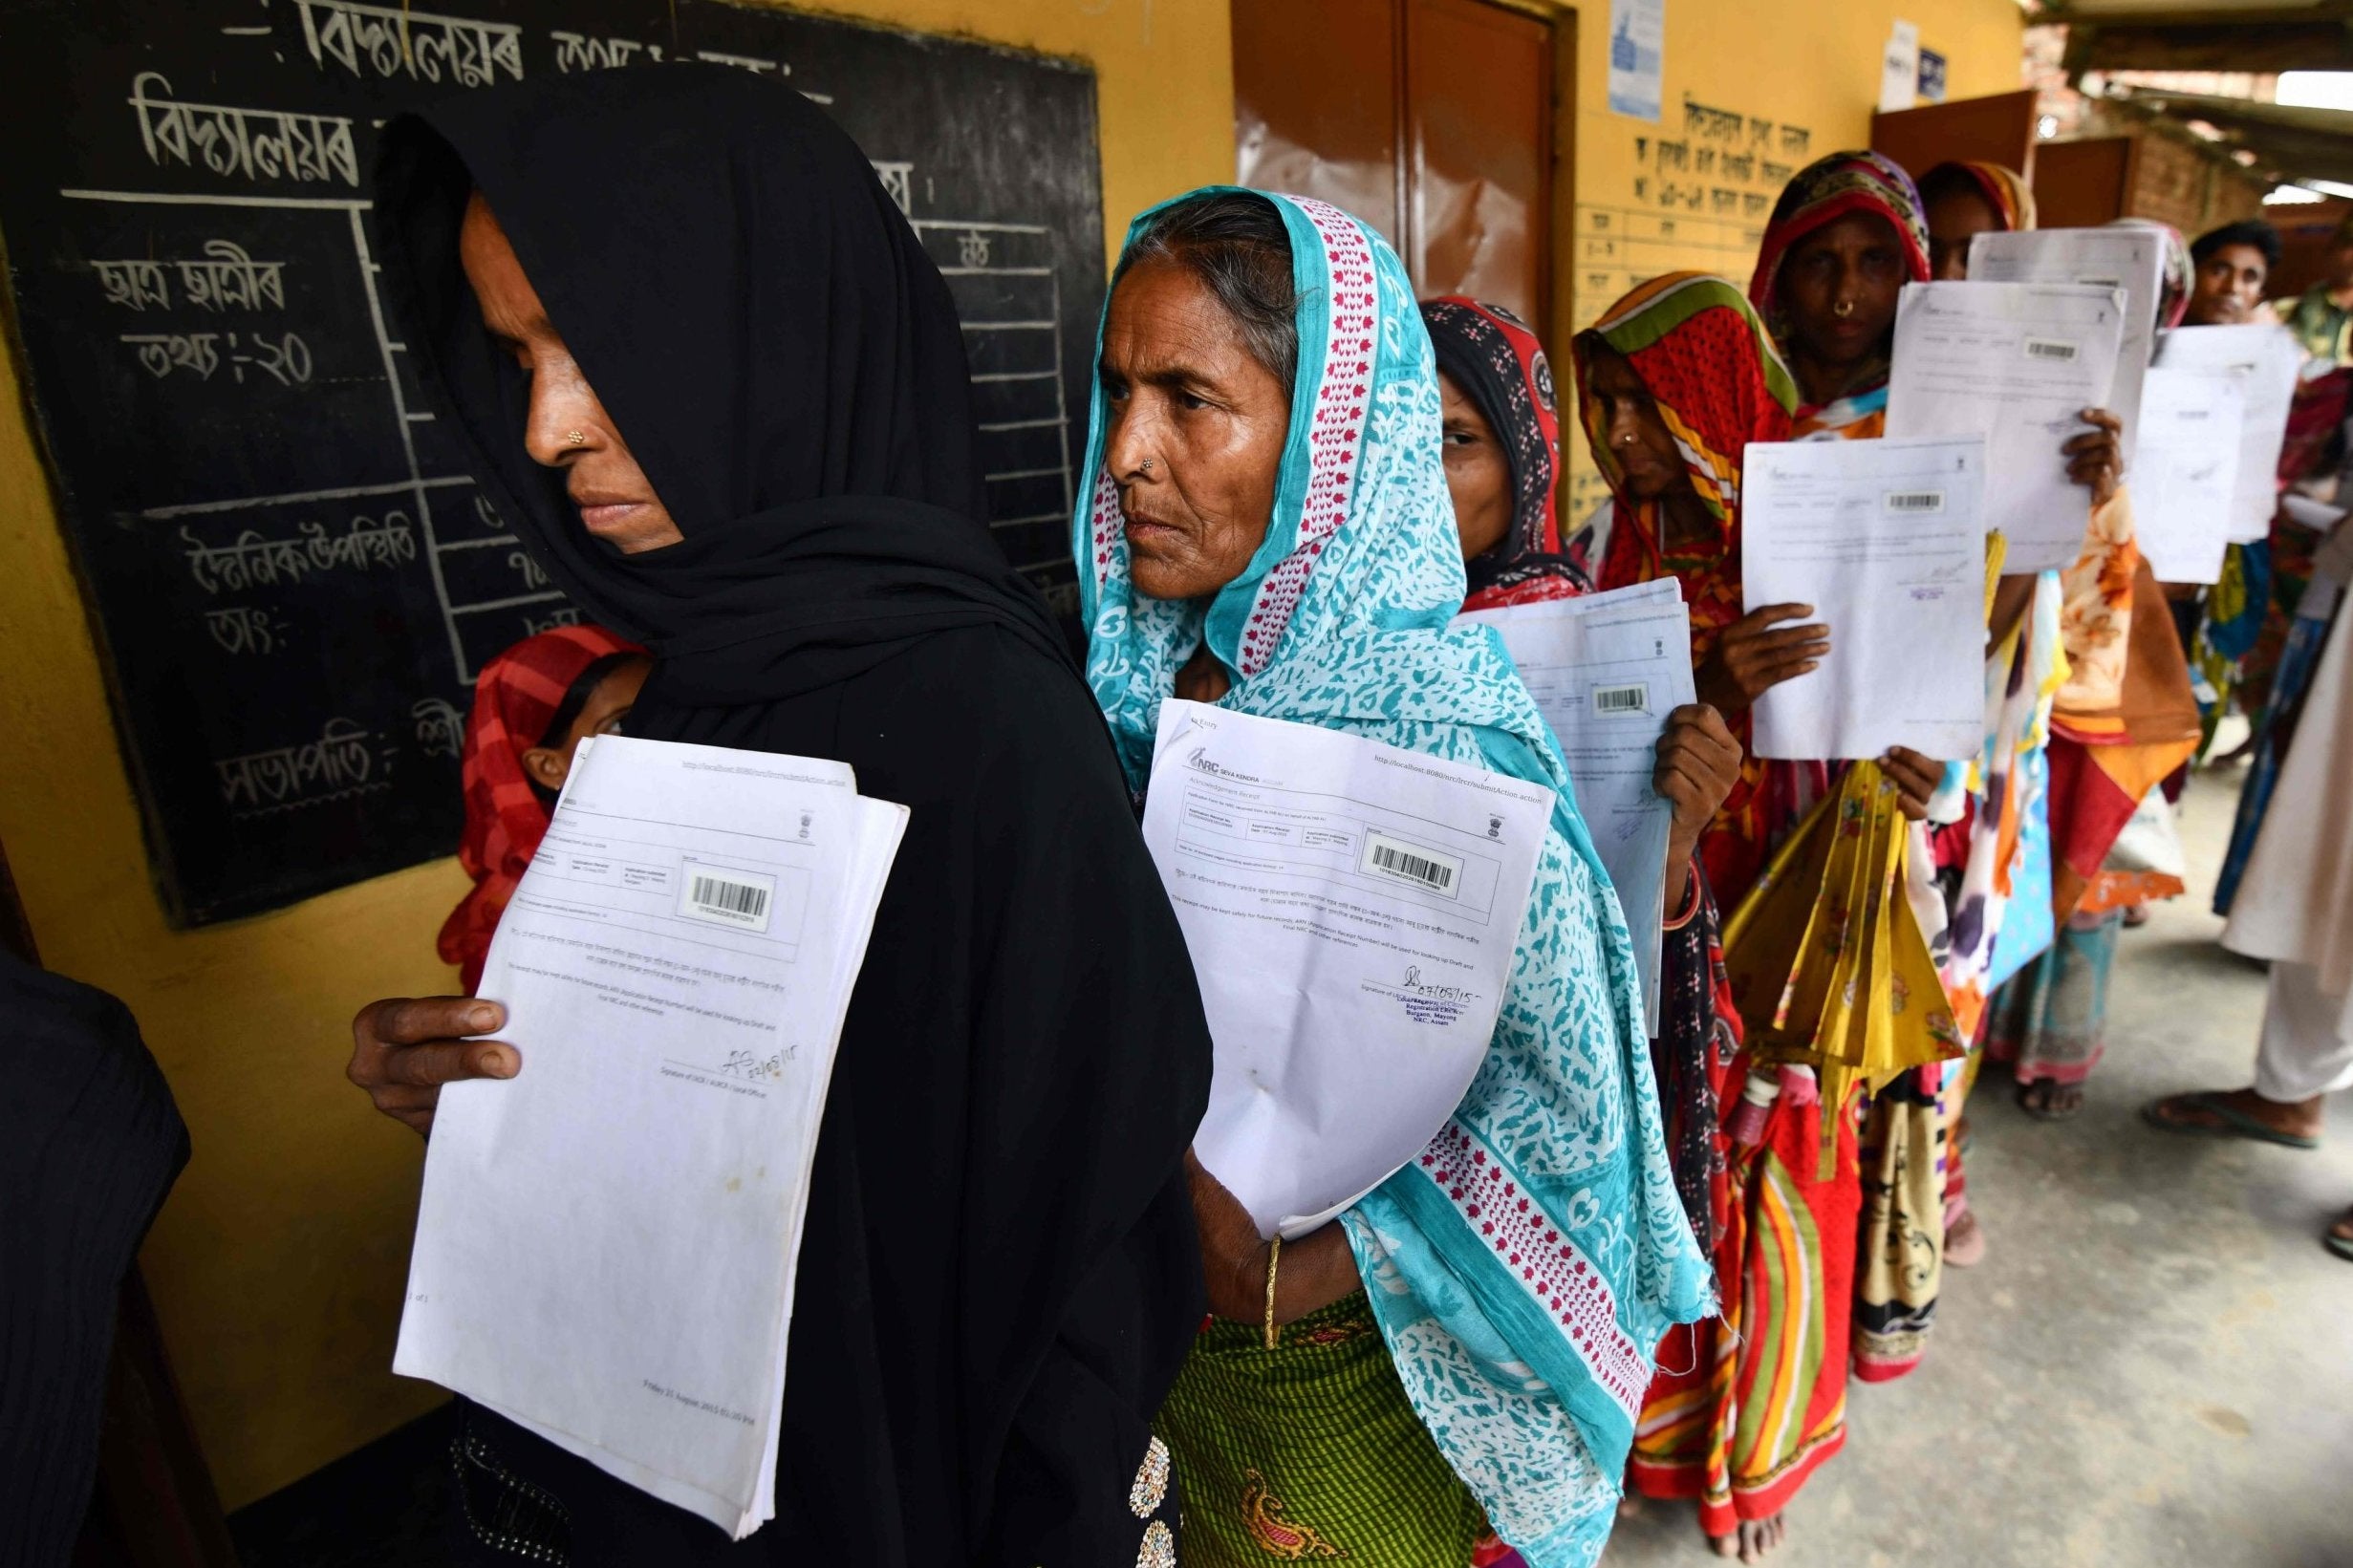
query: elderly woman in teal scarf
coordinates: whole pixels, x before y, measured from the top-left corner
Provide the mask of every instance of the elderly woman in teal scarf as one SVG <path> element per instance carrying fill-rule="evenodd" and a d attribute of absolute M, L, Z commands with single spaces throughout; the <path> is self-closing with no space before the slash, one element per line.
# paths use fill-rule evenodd
<path fill-rule="evenodd" d="M 1366 225 L 1319 202 L 1213 188 L 1145 212 L 1132 226 L 1106 312 L 1075 550 L 1090 646 L 1088 672 L 1133 786 L 1145 787 L 1159 705 L 1171 695 L 1355 734 L 1548 785 L 1557 802 L 1499 1025 L 1473 1086 L 1422 1154 L 1323 1230 L 1274 1250 L 1215 1179 L 1195 1166 L 1195 1195 L 1213 1314 L 1161 1417 L 1184 1501 L 1188 1566 L 1342 1556 L 1361 1568 L 1447 1568 L 1496 1553 L 1489 1527 L 1536 1568 L 1584 1568 L 1605 1543 L 1656 1343 L 1667 1327 L 1713 1310 L 1712 1273 L 1690 1232 L 1665 1150 L 1628 929 L 1572 800 L 1557 745 L 1492 631 L 1450 626 L 1466 590 L 1441 456 L 1440 395 L 1431 347 L 1401 263 Z"/>

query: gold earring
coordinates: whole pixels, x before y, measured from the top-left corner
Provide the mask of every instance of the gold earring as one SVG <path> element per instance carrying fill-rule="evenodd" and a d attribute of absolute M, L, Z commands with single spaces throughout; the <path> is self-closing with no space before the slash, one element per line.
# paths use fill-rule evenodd
<path fill-rule="evenodd" d="M 575 429 L 566 433 L 566 439 L 568 443 L 575 446 L 584 444 L 586 438 L 583 431 Z"/>

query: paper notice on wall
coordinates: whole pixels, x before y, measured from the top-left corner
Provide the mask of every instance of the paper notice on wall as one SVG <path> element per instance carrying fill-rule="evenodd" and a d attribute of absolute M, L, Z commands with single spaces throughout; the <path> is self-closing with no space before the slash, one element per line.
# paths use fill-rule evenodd
<path fill-rule="evenodd" d="M 1918 28 L 1914 23 L 1899 19 L 1893 22 L 1883 54 L 1883 75 L 1877 106 L 1881 113 L 1912 109 L 1917 102 L 1920 55 Z"/>
<path fill-rule="evenodd" d="M 1664 0 L 1611 0 L 1608 95 L 1610 111 L 1656 122 L 1662 118 L 1663 76 Z"/>

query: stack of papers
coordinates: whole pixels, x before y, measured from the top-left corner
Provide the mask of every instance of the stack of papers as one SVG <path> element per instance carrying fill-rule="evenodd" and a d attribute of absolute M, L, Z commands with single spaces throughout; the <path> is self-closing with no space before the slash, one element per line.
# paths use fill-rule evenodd
<path fill-rule="evenodd" d="M 2219 579 L 2237 501 L 2236 485 L 2246 425 L 2248 375 L 2241 373 L 2211 376 L 2160 364 L 2149 369 L 2144 388 L 2142 419 L 2148 440 L 2142 444 L 2140 464 L 2129 476 L 2135 537 L 2159 582 L 2211 584 Z"/>
<path fill-rule="evenodd" d="M 500 923 L 480 993 L 505 1003 L 523 1068 L 511 1082 L 463 1082 L 443 1089 L 431 1137 L 395 1370 L 466 1394 L 581 1458 L 741 1537 L 774 1516 L 773 1480 L 797 1256 L 823 1103 L 848 1003 L 907 811 L 858 796 L 852 768 L 834 762 L 612 737 L 583 741 L 550 830 Z"/>
<path fill-rule="evenodd" d="M 1486 1054 L 1499 1015 L 1554 799 L 1549 788 L 1346 734 L 1171 698 L 1162 704 L 1143 832 L 1183 930 L 1213 1039 L 1215 1065 L 1208 1109 L 1195 1141 L 1196 1156 L 1250 1214 L 1262 1236 L 1299 1237 L 1330 1219 L 1418 1154 L 1456 1108 Z"/>
<path fill-rule="evenodd" d="M 2227 531 L 2229 543 L 2247 543 L 2267 538 L 2277 499 L 2276 474 L 2303 354 L 2293 333 L 2280 325 L 2254 324 L 2181 328 L 2165 334 L 2156 361 L 2160 368 L 2194 376 L 2211 382 L 2237 379 L 2243 382 L 2244 415 Z"/>
<path fill-rule="evenodd" d="M 1568 763 L 1573 794 L 1627 918 L 1645 992 L 1650 1029 L 1657 1033 L 1665 849 L 1672 826 L 1672 808 L 1653 787 L 1657 744 L 1673 709 L 1695 701 L 1689 619 L 1677 579 L 1665 577 L 1598 594 L 1466 613 L 1460 621 L 1492 626 L 1500 634 Z"/>
<path fill-rule="evenodd" d="M 2142 419 L 2143 378 L 2155 350 L 2156 314 L 2163 265 L 2164 239 L 2156 230 L 2132 226 L 1981 232 L 1972 239 L 1969 266 L 1970 281 L 2082 285 L 2123 290 L 2125 303 L 2118 363 L 2105 407 L 2123 422 L 2121 447 L 2127 471 L 2135 462 Z"/>
<path fill-rule="evenodd" d="M 1753 749 L 1759 757 L 1795 760 L 1876 759 L 1897 744 L 1942 762 L 1976 756 L 1984 734 L 1986 442 L 1980 439 L 1889 439 L 1874 440 L 1750 443 L 1743 466 L 1743 596 L 1746 611 L 1780 603 L 1808 603 L 1826 629 L 1831 650 L 1816 670 L 1768 688 L 1754 706 Z"/>
<path fill-rule="evenodd" d="M 2005 570 L 2019 573 L 2071 568 L 2082 552 L 2089 519 L 2089 492 L 2068 479 L 2064 442 L 2091 428 L 2080 419 L 2083 410 L 2107 404 L 2123 341 L 2125 294 L 2109 287 L 1975 282 L 1908 284 L 1899 297 L 1886 425 L 1888 437 L 1982 437 L 1985 441 L 1985 524 L 2005 533 Z"/>

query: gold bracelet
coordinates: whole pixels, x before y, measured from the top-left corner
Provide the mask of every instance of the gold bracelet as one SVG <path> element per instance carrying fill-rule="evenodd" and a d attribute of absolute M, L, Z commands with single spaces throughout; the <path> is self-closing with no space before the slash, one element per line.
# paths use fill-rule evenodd
<path fill-rule="evenodd" d="M 1265 1289 L 1263 1333 L 1264 1349 L 1271 1351 L 1278 1347 L 1278 1334 L 1275 1319 L 1277 1281 L 1282 1237 L 1278 1233 L 1271 1244 Z"/>

